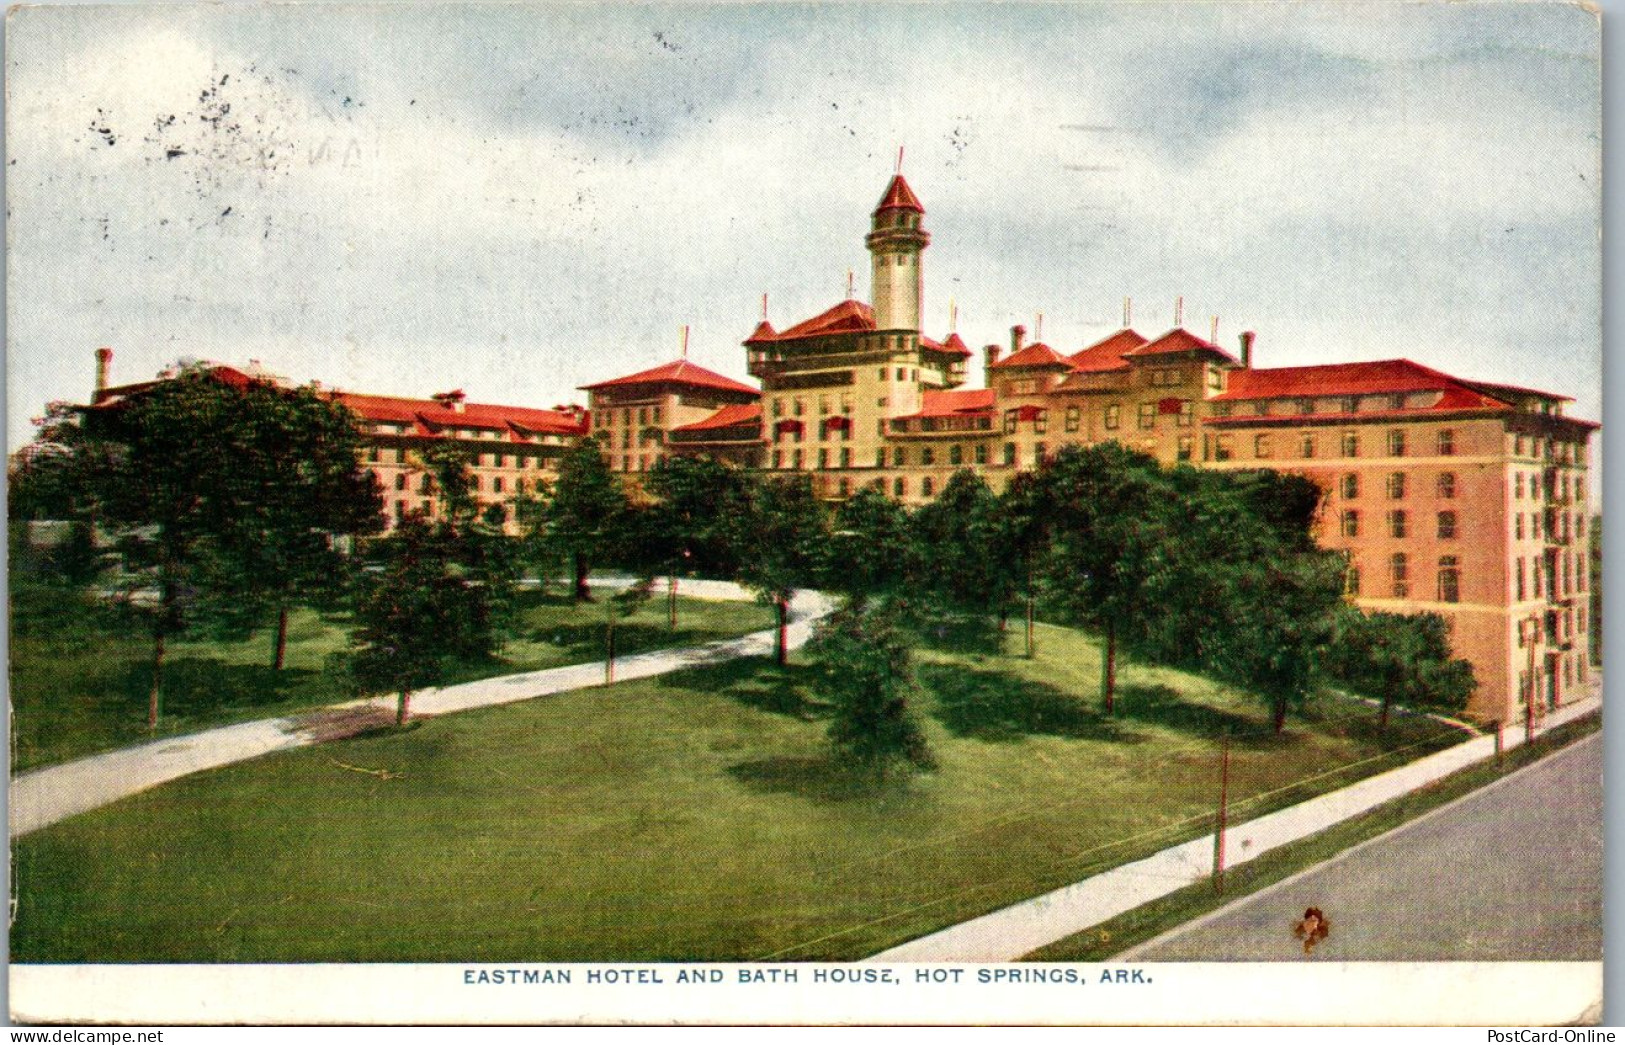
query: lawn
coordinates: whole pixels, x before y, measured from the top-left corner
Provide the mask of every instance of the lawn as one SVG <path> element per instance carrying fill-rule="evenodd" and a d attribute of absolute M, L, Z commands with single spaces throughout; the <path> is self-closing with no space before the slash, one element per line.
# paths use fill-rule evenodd
<path fill-rule="evenodd" d="M 1339 701 L 1313 710 L 1274 736 L 1260 698 L 1175 671 L 1125 664 L 1117 717 L 1096 713 L 1099 654 L 1089 637 L 1041 626 L 1038 658 L 922 650 L 918 707 L 939 768 L 906 784 L 874 789 L 848 779 L 830 759 L 824 717 L 805 668 L 750 660 L 425 721 L 414 727 L 291 752 L 185 779 L 28 836 L 15 844 L 13 959 L 25 962 L 798 960 L 856 958 L 1205 832 L 1217 797 L 1218 734 L 1232 731 L 1231 794 L 1252 815 L 1456 742 L 1462 735 L 1428 720 L 1398 719 L 1383 738 L 1370 708 Z"/>
<path fill-rule="evenodd" d="M 152 640 L 111 607 L 100 606 L 61 589 L 24 584 L 12 589 L 11 686 L 14 772 L 151 739 L 146 726 Z M 166 656 L 163 714 L 158 735 L 178 735 L 217 725 L 279 715 L 355 698 L 342 664 L 334 659 L 348 647 L 349 619 L 302 608 L 291 612 L 285 667 L 279 672 L 270 669 L 270 632 L 242 641 L 172 640 Z M 563 596 L 526 592 L 522 593 L 519 628 L 497 658 L 457 666 L 445 681 L 450 683 L 601 659 L 604 654 L 604 606 L 578 606 Z M 680 599 L 678 629 L 668 629 L 666 601 L 659 597 L 616 626 L 616 655 L 713 641 L 772 627 L 773 611 L 757 604 Z"/>

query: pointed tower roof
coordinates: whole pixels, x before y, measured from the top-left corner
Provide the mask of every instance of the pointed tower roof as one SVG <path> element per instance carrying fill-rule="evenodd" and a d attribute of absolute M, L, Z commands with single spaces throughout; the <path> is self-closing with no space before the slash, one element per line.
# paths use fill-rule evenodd
<path fill-rule="evenodd" d="M 912 210 L 923 214 L 925 209 L 900 173 L 893 177 L 876 209 L 877 214 L 883 211 L 895 209 Z"/>
<path fill-rule="evenodd" d="M 758 325 L 752 334 L 744 343 L 748 345 L 755 342 L 770 341 L 777 339 L 777 334 L 770 322 L 764 319 Z"/>

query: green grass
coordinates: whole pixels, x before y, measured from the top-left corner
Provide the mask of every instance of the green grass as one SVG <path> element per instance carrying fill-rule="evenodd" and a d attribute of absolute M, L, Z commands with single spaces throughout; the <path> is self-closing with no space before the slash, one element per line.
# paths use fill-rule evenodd
<path fill-rule="evenodd" d="M 13 773 L 151 739 L 146 727 L 152 651 L 150 638 L 113 607 L 95 605 L 70 591 L 20 584 L 12 590 L 11 698 L 13 703 Z M 158 736 L 178 735 L 217 725 L 279 715 L 355 698 L 338 654 L 347 649 L 350 623 L 346 617 L 300 608 L 291 612 L 285 666 L 280 672 L 271 669 L 271 636 L 268 630 L 243 641 L 172 640 L 166 655 L 163 710 Z M 601 659 L 604 655 L 604 606 L 577 606 L 563 596 L 522 593 L 519 628 L 497 658 L 455 666 L 445 684 Z M 668 629 L 665 599 L 654 599 L 616 627 L 617 657 L 652 649 L 714 641 L 772 627 L 773 611 L 755 604 L 679 599 L 679 628 Z"/>
<path fill-rule="evenodd" d="M 1261 807 L 1301 798 L 1461 739 L 1427 720 L 1397 720 L 1386 738 L 1376 734 L 1374 711 L 1341 701 L 1315 710 L 1275 737 L 1263 700 L 1182 672 L 1124 665 L 1119 716 L 1097 713 L 1098 648 L 1088 637 L 1042 627 L 1037 659 L 933 650 L 919 654 L 924 689 L 916 702 L 939 769 L 902 784 L 865 787 L 831 761 L 824 717 L 804 667 L 749 660 L 425 721 L 415 728 L 304 749 L 184 779 L 26 837 L 14 845 L 17 912 L 11 951 L 17 961 L 439 961 L 852 959 L 1061 885 L 1204 832 L 1217 795 L 1217 731 L 1233 731 L 1232 795 L 1274 794 Z"/>
<path fill-rule="evenodd" d="M 1224 893 L 1218 894 L 1209 882 L 1191 886 L 1026 955 L 1023 960 L 1047 962 L 1070 961 L 1095 962 L 1105 960 L 1200 916 L 1326 860 L 1359 843 L 1378 836 L 1531 763 L 1600 729 L 1600 715 L 1590 715 L 1536 737 L 1534 743 L 1509 750 L 1500 761 L 1491 760 L 1462 770 L 1361 815 L 1226 871 Z"/>

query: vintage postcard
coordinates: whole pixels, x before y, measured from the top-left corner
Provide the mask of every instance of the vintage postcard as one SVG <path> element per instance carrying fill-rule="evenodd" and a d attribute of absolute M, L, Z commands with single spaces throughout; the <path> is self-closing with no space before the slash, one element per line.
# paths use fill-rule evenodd
<path fill-rule="evenodd" d="M 573 1023 L 1560 1024 L 1602 1020 L 1600 38 L 1598 11 L 1578 3 L 1150 3 L 23 5 L 7 18 L 6 107 L 11 1019 L 25 1023 Z"/>

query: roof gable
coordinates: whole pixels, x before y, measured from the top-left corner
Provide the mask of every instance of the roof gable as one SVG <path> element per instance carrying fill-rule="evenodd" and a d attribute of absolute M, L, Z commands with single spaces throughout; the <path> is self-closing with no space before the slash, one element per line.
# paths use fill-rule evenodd
<path fill-rule="evenodd" d="M 795 325 L 776 335 L 771 333 L 772 327 L 764 323 L 760 325 L 748 344 L 766 341 L 784 341 L 819 337 L 838 334 L 870 332 L 876 329 L 872 307 L 855 299 L 848 299 L 813 317 Z"/>
<path fill-rule="evenodd" d="M 1096 372 L 1119 369 L 1128 366 L 1123 358 L 1125 354 L 1148 344 L 1148 340 L 1131 329 L 1125 328 L 1068 357 L 1075 370 L 1083 372 Z"/>
<path fill-rule="evenodd" d="M 991 369 L 1008 369 L 1053 367 L 1070 370 L 1074 367 L 1072 361 L 1061 355 L 1048 345 L 1041 342 L 1035 342 L 1009 357 L 991 365 Z"/>
<path fill-rule="evenodd" d="M 758 396 L 760 391 L 683 359 L 637 373 L 582 387 L 586 391 L 642 385 L 672 385 L 711 389 Z"/>
<path fill-rule="evenodd" d="M 1126 352 L 1125 356 L 1137 358 L 1159 355 L 1200 351 L 1216 354 L 1232 362 L 1239 362 L 1227 352 L 1211 342 L 1205 340 L 1181 328 L 1176 328 L 1137 348 Z"/>

